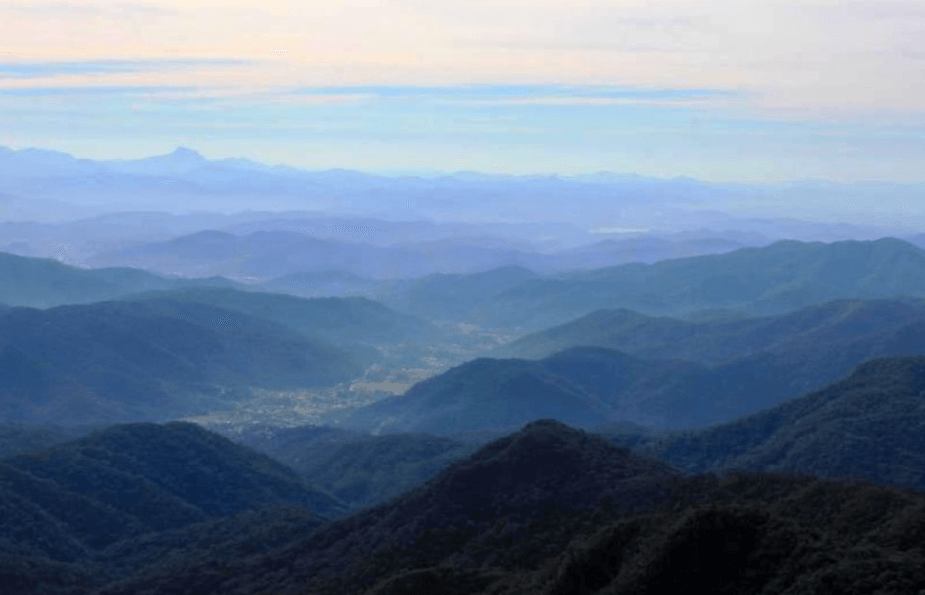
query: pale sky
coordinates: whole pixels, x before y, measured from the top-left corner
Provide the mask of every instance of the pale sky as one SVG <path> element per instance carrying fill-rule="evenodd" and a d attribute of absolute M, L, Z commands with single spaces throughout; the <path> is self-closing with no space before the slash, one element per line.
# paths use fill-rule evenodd
<path fill-rule="evenodd" d="M 351 0 L 336 2 L 253 0 L 167 0 L 146 2 L 5 0 L 0 5 L 0 146 L 53 148 L 92 158 L 133 158 L 168 152 L 178 145 L 193 147 L 211 158 L 236 156 L 309 168 L 476 170 L 522 173 L 583 173 L 604 170 L 662 176 L 686 175 L 708 180 L 771 181 L 812 178 L 925 181 L 925 0 L 736 0 L 567 1 L 563 0 Z"/>

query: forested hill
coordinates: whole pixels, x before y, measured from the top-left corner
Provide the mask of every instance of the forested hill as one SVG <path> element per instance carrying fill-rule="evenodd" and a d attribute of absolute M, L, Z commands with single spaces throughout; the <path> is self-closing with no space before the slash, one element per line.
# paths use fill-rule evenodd
<path fill-rule="evenodd" d="M 599 310 L 571 322 L 526 336 L 492 351 L 491 356 L 539 359 L 575 346 L 594 346 L 620 350 L 642 358 L 677 359 L 717 364 L 765 352 L 808 354 L 823 351 L 832 356 L 857 342 L 888 343 L 893 333 L 908 325 L 925 321 L 925 300 L 918 298 L 865 300 L 836 300 L 781 314 L 719 321 L 692 321 L 675 318 L 650 316 L 625 309 Z"/>
<path fill-rule="evenodd" d="M 767 410 L 714 427 L 672 435 L 666 438 L 642 440 L 636 448 L 689 471 L 741 469 L 752 470 L 794 470 L 832 478 L 851 477 L 925 490 L 925 356 L 910 356 L 878 359 L 863 364 L 850 376 L 819 391 L 787 401 Z"/>
<path fill-rule="evenodd" d="M 58 305 L 97 302 L 140 291 L 198 286 L 229 287 L 240 287 L 238 283 L 219 277 L 204 279 L 171 279 L 137 269 L 120 268 L 83 269 L 66 265 L 52 259 L 26 257 L 0 252 L 0 303 L 16 306 L 27 306 L 39 308 L 46 308 Z"/>
<path fill-rule="evenodd" d="M 364 430 L 429 432 L 440 434 L 495 428 L 509 428 L 540 417 L 554 417 L 582 427 L 610 421 L 626 421 L 658 428 L 688 428 L 730 421 L 820 388 L 847 375 L 856 366 L 873 357 L 925 354 L 925 313 L 921 302 L 912 300 L 837 302 L 781 316 L 724 323 L 692 323 L 619 312 L 608 318 L 617 319 L 612 335 L 602 323 L 598 336 L 615 337 L 610 342 L 660 357 L 651 359 L 604 347 L 573 347 L 538 360 L 480 358 L 412 386 L 404 395 L 389 397 L 354 411 L 346 423 Z M 682 354 L 700 361 L 675 359 Z"/>
<path fill-rule="evenodd" d="M 0 314 L 0 419 L 64 424 L 151 420 L 163 421 L 195 413 L 228 408 L 236 399 L 248 397 L 248 387 L 291 388 L 329 385 L 359 376 L 364 368 L 363 360 L 326 342 L 301 335 L 274 323 L 235 312 L 195 303 L 106 302 L 86 305 L 61 306 L 47 310 L 15 308 Z"/>
<path fill-rule="evenodd" d="M 487 326 L 520 327 L 528 331 L 536 331 L 570 321 L 600 309 L 626 308 L 651 315 L 688 315 L 705 310 L 737 311 L 750 314 L 782 313 L 837 299 L 869 299 L 905 296 L 925 297 L 925 251 L 907 242 L 892 237 L 874 241 L 842 241 L 834 243 L 782 241 L 761 248 L 745 248 L 728 253 L 660 261 L 653 264 L 636 263 L 600 269 L 524 279 L 512 284 L 503 284 L 492 290 L 474 289 L 465 293 L 458 292 L 449 311 L 456 318 Z M 434 310 L 425 293 L 418 299 L 411 286 L 386 302 L 400 305 L 409 312 Z"/>
<path fill-rule="evenodd" d="M 221 558 L 192 554 L 188 560 L 177 556 L 100 591 L 101 595 L 126 595 L 185 592 L 201 595 L 294 594 L 536 594 L 542 595 L 664 593 L 686 588 L 710 593 L 841 594 L 860 584 L 872 587 L 864 592 L 894 595 L 917 593 L 925 586 L 925 557 L 920 546 L 925 533 L 925 498 L 883 487 L 817 481 L 813 478 L 747 474 L 720 477 L 683 477 L 658 462 L 640 458 L 605 441 L 546 419 L 487 445 L 448 468 L 426 484 L 386 504 L 333 523 L 262 554 Z"/>
<path fill-rule="evenodd" d="M 396 312 L 377 302 L 361 297 L 304 298 L 288 295 L 214 287 L 194 287 L 181 289 L 146 292 L 122 297 L 126 301 L 142 301 L 156 304 L 160 301 L 204 304 L 242 313 L 252 317 L 269 320 L 310 336 L 323 338 L 334 343 L 394 343 L 424 341 L 432 337 L 437 330 L 420 318 Z"/>
<path fill-rule="evenodd" d="M 323 523 L 327 517 L 342 515 L 347 508 L 332 496 L 308 486 L 296 473 L 273 460 L 187 422 L 162 425 L 134 424 L 111 427 L 66 444 L 0 461 L 0 573 L 5 593 L 87 593 L 93 584 L 100 585 L 159 560 L 176 547 L 222 543 L 236 551 L 272 543 L 274 539 L 253 522 L 281 529 L 285 521 L 296 531 L 306 531 Z"/>

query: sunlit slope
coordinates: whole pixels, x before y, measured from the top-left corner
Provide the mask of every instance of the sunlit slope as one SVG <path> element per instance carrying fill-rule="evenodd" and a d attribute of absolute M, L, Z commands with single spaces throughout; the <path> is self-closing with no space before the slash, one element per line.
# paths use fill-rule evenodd
<path fill-rule="evenodd" d="M 83 269 L 66 265 L 52 259 L 24 257 L 0 252 L 0 303 L 13 306 L 26 306 L 44 308 L 65 304 L 86 303 L 100 301 L 135 292 L 160 289 L 169 289 L 201 285 L 227 287 L 238 286 L 233 282 L 223 278 L 201 279 L 170 279 L 136 269 L 121 268 Z"/>
<path fill-rule="evenodd" d="M 248 387 L 292 388 L 329 385 L 361 375 L 364 364 L 347 352 L 324 341 L 299 334 L 271 322 L 204 304 L 162 301 L 152 305 L 141 302 L 108 302 L 86 305 L 62 306 L 43 311 L 17 307 L 0 316 L 0 417 L 10 421 L 35 421 L 53 423 L 89 423 L 171 419 L 184 415 L 229 407 L 234 400 L 246 396 Z"/>
<path fill-rule="evenodd" d="M 523 280 L 513 284 L 500 283 L 494 288 L 475 287 L 464 295 L 457 294 L 448 313 L 456 318 L 488 326 L 520 327 L 528 331 L 536 331 L 575 319 L 599 309 L 625 308 L 652 315 L 686 315 L 705 310 L 729 310 L 755 314 L 781 313 L 837 299 L 852 298 L 872 299 L 904 296 L 925 297 L 925 251 L 901 240 L 885 238 L 877 241 L 845 241 L 828 244 L 781 241 L 762 248 L 747 248 L 724 254 L 668 260 L 652 264 L 633 264 Z M 427 291 L 418 295 L 410 288 L 387 303 L 401 304 L 408 312 L 418 308 L 430 308 Z"/>

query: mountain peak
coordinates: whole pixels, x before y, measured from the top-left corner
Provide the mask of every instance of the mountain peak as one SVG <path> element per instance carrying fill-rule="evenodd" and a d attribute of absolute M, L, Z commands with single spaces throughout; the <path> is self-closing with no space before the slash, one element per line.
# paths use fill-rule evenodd
<path fill-rule="evenodd" d="M 456 511 L 465 509 L 475 517 L 487 518 L 493 515 L 529 515 L 547 504 L 570 509 L 589 509 L 594 507 L 602 494 L 608 493 L 622 506 L 629 509 L 660 500 L 668 494 L 668 481 L 677 474 L 664 464 L 636 457 L 627 450 L 614 446 L 601 437 L 550 419 L 540 419 L 525 425 L 521 430 L 486 445 L 470 457 L 452 466 L 416 494 Z"/>
<path fill-rule="evenodd" d="M 205 161 L 205 159 L 198 151 L 188 148 L 189 147 L 177 146 L 173 152 L 168 155 L 169 157 L 187 160 Z"/>

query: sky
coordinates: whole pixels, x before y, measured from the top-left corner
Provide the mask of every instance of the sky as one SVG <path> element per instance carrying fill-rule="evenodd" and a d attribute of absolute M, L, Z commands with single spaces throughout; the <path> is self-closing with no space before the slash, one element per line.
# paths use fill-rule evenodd
<path fill-rule="evenodd" d="M 241 157 L 311 169 L 338 167 L 383 172 L 460 171 L 579 174 L 606 171 L 664 177 L 686 176 L 711 181 L 774 182 L 811 179 L 922 182 L 925 174 L 925 0 L 583 0 L 345 0 L 334 2 L 303 0 L 161 0 L 122 2 L 115 0 L 4 0 L 0 5 L 0 146 L 51 148 L 94 159 L 136 158 L 169 152 L 182 144 L 210 158 Z"/>

